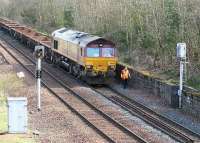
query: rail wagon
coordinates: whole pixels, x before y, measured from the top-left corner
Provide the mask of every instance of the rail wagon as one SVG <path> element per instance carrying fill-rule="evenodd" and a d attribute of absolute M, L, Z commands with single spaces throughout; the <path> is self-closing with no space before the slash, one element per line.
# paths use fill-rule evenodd
<path fill-rule="evenodd" d="M 98 83 L 103 83 L 109 79 L 109 78 L 114 76 L 115 72 L 116 65 L 117 59 L 117 54 L 116 50 L 115 45 L 113 42 L 101 37 L 96 36 L 86 33 L 69 29 L 63 28 L 57 30 L 52 33 L 53 42 L 52 47 L 53 54 L 51 58 L 55 64 L 58 64 L 63 66 L 76 76 L 84 79 L 91 83 L 95 82 Z"/>
<path fill-rule="evenodd" d="M 36 45 L 43 45 L 45 48 L 45 58 L 48 62 L 52 62 L 56 65 L 62 66 L 63 67 L 76 76 L 82 78 L 88 82 L 92 84 L 98 84 L 107 83 L 111 77 L 115 76 L 115 71 L 117 59 L 115 44 L 111 41 L 104 38 L 88 34 L 83 32 L 62 28 L 57 30 L 52 33 L 52 37 L 47 36 L 40 33 L 29 27 L 25 26 L 13 21 L 1 18 L 0 19 L 0 28 L 4 31 L 8 33 L 13 37 L 28 47 L 33 50 Z"/>

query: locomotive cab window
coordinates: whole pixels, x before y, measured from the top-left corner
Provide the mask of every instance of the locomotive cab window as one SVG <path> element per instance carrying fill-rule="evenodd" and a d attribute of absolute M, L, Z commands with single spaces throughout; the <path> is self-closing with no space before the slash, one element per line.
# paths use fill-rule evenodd
<path fill-rule="evenodd" d="M 58 49 L 58 41 L 54 40 L 54 49 Z"/>
<path fill-rule="evenodd" d="M 99 57 L 100 55 L 100 48 L 87 48 L 87 57 Z"/>
<path fill-rule="evenodd" d="M 114 57 L 114 48 L 102 48 L 102 57 Z"/>

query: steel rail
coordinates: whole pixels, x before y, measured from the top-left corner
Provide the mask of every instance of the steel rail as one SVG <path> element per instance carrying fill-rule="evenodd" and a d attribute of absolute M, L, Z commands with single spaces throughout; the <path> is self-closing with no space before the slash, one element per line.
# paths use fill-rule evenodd
<path fill-rule="evenodd" d="M 47 70 L 43 69 L 44 72 L 46 73 L 62 86 L 66 89 L 71 93 L 77 97 L 93 109 L 103 116 L 103 117 L 111 122 L 116 126 L 122 130 L 122 131 L 131 136 L 138 141 L 142 143 L 148 143 L 148 141 L 144 140 L 144 139 L 137 135 L 133 132 L 111 117 L 100 110 L 90 103 L 85 99 L 75 92 L 67 85 L 60 80 L 59 80 L 49 72 Z M 105 134 L 89 121 L 79 113 L 76 111 L 75 113 L 77 114 L 86 121 L 94 128 L 105 138 L 111 142 L 115 142 L 114 140 L 109 137 Z M 30 61 L 35 64 L 35 61 L 34 61 L 29 57 L 26 55 L 24 55 L 24 53 L 13 45 L 13 44 L 9 42 L 4 38 L 1 37 L 4 41 L 16 50 Z M 74 111 L 73 107 L 72 107 L 65 101 L 61 98 L 58 97 L 58 95 L 44 83 L 42 83 L 45 87 L 49 89 L 55 96 L 59 98 L 60 101 L 64 103 L 67 106 Z M 14 56 L 9 50 L 5 49 L 8 53 L 20 63 L 23 67 L 27 69 L 27 67 L 15 57 Z M 35 73 L 29 70 L 28 70 L 34 77 L 35 75 Z M 5 46 L 0 43 L 1 46 L 5 48 L 6 48 Z"/>
<path fill-rule="evenodd" d="M 123 97 L 124 99 L 125 100 L 131 103 L 131 104 L 135 104 L 137 107 L 141 108 L 146 112 L 147 112 L 151 115 L 159 118 L 165 122 L 171 125 L 172 125 L 183 132 L 184 130 L 185 134 L 188 134 L 188 136 L 194 137 L 198 139 L 200 139 L 200 134 L 196 132 L 195 132 L 188 128 L 164 116 L 160 114 L 155 111 L 154 111 L 146 106 L 134 100 L 129 97 L 128 97 L 125 95 L 124 95 L 110 87 L 108 88 L 110 89 L 117 94 L 121 96 L 119 97 Z"/>
<path fill-rule="evenodd" d="M 130 112 L 132 115 L 137 116 L 143 120 L 151 125 L 167 134 L 176 140 L 182 142 L 189 142 L 191 143 L 198 142 L 200 138 L 200 136 L 199 134 L 194 132 L 171 120 L 159 114 L 145 106 L 130 98 L 129 98 L 122 94 L 116 91 L 110 87 L 108 87 L 109 89 L 110 90 L 114 92 L 118 96 L 114 96 L 110 97 L 102 92 L 95 88 L 90 86 L 90 87 L 101 95 L 109 100 L 114 103 L 120 106 L 124 109 Z M 179 130 L 175 129 L 178 128 Z"/>
<path fill-rule="evenodd" d="M 111 98 L 111 100 L 120 106 L 127 110 L 132 114 L 136 115 L 137 116 L 146 122 L 150 124 L 161 131 L 167 134 L 176 140 L 182 142 L 193 143 L 194 141 L 189 137 L 179 132 L 175 129 L 169 125 L 164 123 L 158 119 L 153 117 L 144 111 L 140 109 L 134 105 L 129 103 L 128 102 L 123 100 L 118 97 L 115 96 Z"/>

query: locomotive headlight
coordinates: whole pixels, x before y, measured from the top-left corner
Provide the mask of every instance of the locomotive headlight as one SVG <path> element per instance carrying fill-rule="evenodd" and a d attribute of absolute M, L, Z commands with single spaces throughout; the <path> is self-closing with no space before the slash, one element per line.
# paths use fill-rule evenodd
<path fill-rule="evenodd" d="M 109 68 L 111 69 L 115 69 L 115 65 L 110 65 Z"/>
<path fill-rule="evenodd" d="M 115 68 L 115 63 L 113 62 L 108 62 L 108 68 L 112 70 L 116 69 Z"/>
<path fill-rule="evenodd" d="M 91 65 L 86 65 L 87 70 L 88 69 L 92 69 L 94 67 Z"/>

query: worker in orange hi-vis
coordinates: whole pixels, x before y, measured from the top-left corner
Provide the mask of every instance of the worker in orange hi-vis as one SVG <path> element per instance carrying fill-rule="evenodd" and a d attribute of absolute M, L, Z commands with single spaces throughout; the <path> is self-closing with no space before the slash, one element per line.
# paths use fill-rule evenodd
<path fill-rule="evenodd" d="M 121 72 L 121 78 L 123 82 L 123 86 L 125 90 L 126 89 L 128 85 L 128 80 L 131 76 L 130 77 L 130 73 L 127 67 L 125 67 Z"/>

